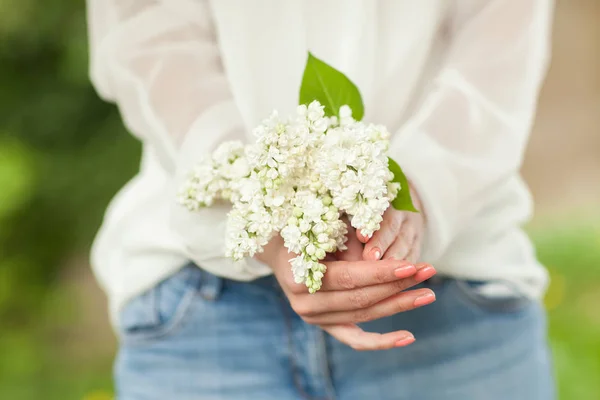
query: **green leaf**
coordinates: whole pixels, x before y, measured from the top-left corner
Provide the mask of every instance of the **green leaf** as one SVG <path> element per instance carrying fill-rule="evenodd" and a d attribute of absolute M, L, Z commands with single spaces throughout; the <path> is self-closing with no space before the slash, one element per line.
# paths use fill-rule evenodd
<path fill-rule="evenodd" d="M 364 113 L 364 108 L 362 99 L 359 91 L 355 84 L 347 77 L 342 73 L 314 56 L 309 52 L 300 90 L 299 101 L 300 104 L 308 104 L 315 100 L 319 101 L 324 106 L 325 114 L 329 116 L 337 116 L 339 112 L 339 108 L 344 105 L 348 105 L 352 110 L 353 118 L 358 121 L 362 120 Z"/>
<path fill-rule="evenodd" d="M 388 157 L 389 163 L 388 163 L 390 171 L 395 175 L 393 181 L 400 183 L 401 187 L 396 198 L 392 202 L 392 206 L 397 210 L 405 211 L 418 212 L 418 211 L 414 206 L 412 200 L 408 183 L 407 179 L 398 163 L 393 160 L 392 158 Z"/>

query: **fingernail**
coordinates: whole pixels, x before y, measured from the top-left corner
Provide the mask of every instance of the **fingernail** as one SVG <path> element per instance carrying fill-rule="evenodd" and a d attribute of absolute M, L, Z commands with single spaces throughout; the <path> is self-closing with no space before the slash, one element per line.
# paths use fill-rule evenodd
<path fill-rule="evenodd" d="M 414 342 L 415 340 L 414 336 L 411 335 L 403 339 L 399 340 L 395 343 L 395 347 L 401 347 L 406 346 Z"/>
<path fill-rule="evenodd" d="M 374 248 L 371 252 L 373 258 L 374 256 L 374 260 L 378 260 L 380 259 L 382 254 L 379 248 Z"/>
<path fill-rule="evenodd" d="M 415 307 L 420 307 L 434 302 L 436 298 L 434 293 L 430 292 L 430 293 L 417 297 L 413 303 Z"/>
<path fill-rule="evenodd" d="M 436 274 L 436 270 L 432 266 L 428 266 L 419 270 L 418 273 L 419 279 L 424 280 L 428 279 L 435 275 Z"/>
<path fill-rule="evenodd" d="M 403 278 L 409 276 L 414 273 L 416 269 L 414 265 L 405 265 L 403 266 L 398 268 L 394 270 L 394 275 L 395 273 L 396 277 Z"/>

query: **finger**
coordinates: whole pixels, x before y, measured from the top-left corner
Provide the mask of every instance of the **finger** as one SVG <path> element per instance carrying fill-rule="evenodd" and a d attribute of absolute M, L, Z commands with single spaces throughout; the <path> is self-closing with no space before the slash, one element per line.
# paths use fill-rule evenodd
<path fill-rule="evenodd" d="M 327 272 L 323 278 L 321 291 L 346 290 L 378 284 L 392 282 L 409 276 L 415 272 L 405 268 L 410 263 L 400 260 L 394 260 L 393 259 L 380 261 L 336 261 L 324 263 L 327 268 Z"/>
<path fill-rule="evenodd" d="M 399 331 L 382 334 L 378 333 L 366 332 L 356 325 L 350 324 L 345 325 L 338 325 L 322 326 L 322 328 L 332 336 L 341 342 L 346 344 L 358 351 L 369 351 L 390 349 L 396 347 L 400 347 L 408 345 L 415 341 L 414 335 L 407 331 Z"/>
<path fill-rule="evenodd" d="M 318 325 L 327 324 L 336 324 L 361 323 L 383 318 L 399 313 L 409 311 L 435 302 L 435 294 L 429 289 L 417 289 L 412 291 L 403 292 L 388 298 L 372 306 L 367 308 L 350 311 L 333 312 L 305 318 L 306 323 Z"/>
<path fill-rule="evenodd" d="M 365 235 L 359 230 L 357 230 L 356 233 L 357 239 L 362 243 L 366 243 L 369 241 L 370 237 Z"/>
<path fill-rule="evenodd" d="M 412 263 L 416 263 L 418 260 L 420 256 L 421 250 L 421 243 L 419 239 L 415 238 L 415 240 L 412 245 L 410 250 L 404 258 L 407 261 Z"/>
<path fill-rule="evenodd" d="M 324 259 L 321 261 L 326 262 L 334 261 L 338 260 L 338 256 L 337 258 L 336 254 L 330 253 L 326 253 L 326 255 Z"/>
<path fill-rule="evenodd" d="M 363 259 L 368 260 L 377 260 L 381 258 L 392 244 L 400 232 L 405 219 L 404 214 L 390 207 L 386 211 L 383 216 L 383 220 L 380 228 L 366 244 L 363 251 Z"/>
<path fill-rule="evenodd" d="M 431 265 L 425 264 L 421 264 L 418 270 L 410 264 L 406 267 L 415 269 L 415 274 L 407 278 L 398 280 L 393 282 L 345 291 L 334 291 L 324 292 L 306 296 L 293 305 L 295 311 L 302 317 L 311 317 L 326 313 L 364 309 L 374 305 L 388 298 L 414 286 L 430 278 L 436 274 L 435 270 Z"/>
<path fill-rule="evenodd" d="M 416 238 L 416 234 L 413 228 L 408 224 L 404 224 L 393 243 L 387 250 L 383 256 L 384 259 L 394 258 L 398 260 L 405 260 L 408 254 L 412 249 Z"/>
<path fill-rule="evenodd" d="M 349 226 L 348 229 L 348 240 L 346 243 L 347 249 L 343 251 L 336 252 L 336 256 L 337 260 L 344 261 L 358 261 L 362 259 L 363 244 L 357 239 L 356 231 L 353 227 Z"/>

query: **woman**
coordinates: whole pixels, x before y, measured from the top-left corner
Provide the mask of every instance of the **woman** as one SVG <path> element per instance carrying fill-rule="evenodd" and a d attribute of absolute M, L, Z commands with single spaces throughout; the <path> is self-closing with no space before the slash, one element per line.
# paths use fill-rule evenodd
<path fill-rule="evenodd" d="M 144 142 L 140 174 L 121 191 L 109 209 L 93 250 L 93 268 L 110 297 L 111 313 L 121 341 L 115 370 L 118 399 L 151 399 L 552 399 L 554 395 L 543 310 L 540 303 L 548 278 L 521 226 L 531 213 L 531 199 L 518 171 L 535 112 L 536 99 L 547 64 L 552 7 L 551 0 L 393 1 L 291 0 L 287 1 L 89 0 L 92 80 L 102 97 L 117 104 L 130 131 Z M 349 249 L 330 262 L 322 290 L 313 295 L 291 281 L 289 257 L 277 237 L 260 256 L 239 267 L 223 257 L 225 208 L 211 208 L 193 216 L 173 201 L 180 180 L 192 164 L 222 141 L 235 138 L 252 140 L 248 132 L 275 108 L 286 115 L 294 109 L 308 50 L 350 77 L 362 92 L 366 110 L 365 119 L 386 125 L 393 135 L 389 153 L 406 170 L 421 214 L 387 210 L 382 228 L 369 241 L 358 232 L 351 232 Z"/>

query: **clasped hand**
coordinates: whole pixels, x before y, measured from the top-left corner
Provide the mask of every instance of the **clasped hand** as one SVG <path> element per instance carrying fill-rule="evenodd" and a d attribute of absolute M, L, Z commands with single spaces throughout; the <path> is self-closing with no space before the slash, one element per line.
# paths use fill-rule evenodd
<path fill-rule="evenodd" d="M 257 258 L 270 265 L 281 287 L 288 298 L 293 309 L 307 323 L 317 325 L 342 342 L 357 350 L 380 350 L 409 345 L 416 339 L 409 331 L 399 331 L 381 334 L 363 331 L 357 324 L 385 317 L 417 308 L 435 302 L 435 294 L 429 289 L 406 290 L 432 277 L 437 272 L 431 265 L 423 263 L 416 264 L 419 253 L 424 222 L 422 214 L 397 211 L 390 207 L 386 212 L 380 229 L 371 238 L 367 238 L 350 228 L 347 250 L 324 262 L 327 268 L 322 287 L 317 293 L 309 294 L 305 286 L 294 282 L 289 262 L 292 257 L 284 246 L 280 236 L 275 237 Z"/>

